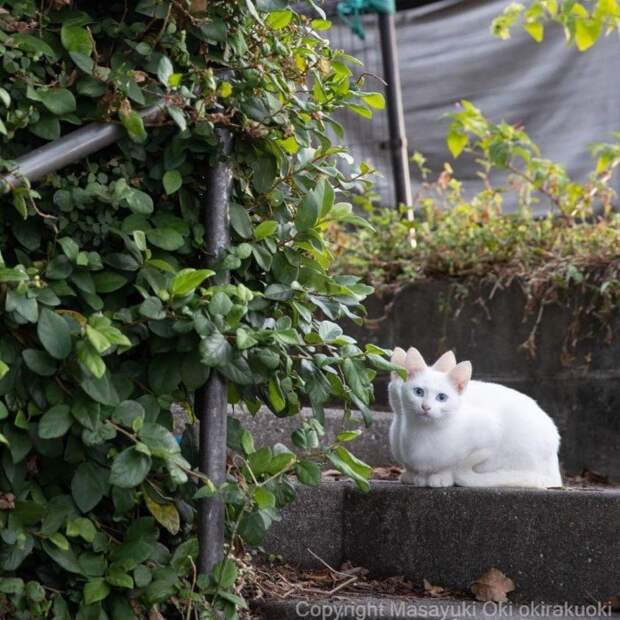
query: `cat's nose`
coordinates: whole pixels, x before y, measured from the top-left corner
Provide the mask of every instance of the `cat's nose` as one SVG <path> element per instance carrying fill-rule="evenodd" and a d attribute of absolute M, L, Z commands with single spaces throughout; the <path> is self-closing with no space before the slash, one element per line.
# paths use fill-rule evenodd
<path fill-rule="evenodd" d="M 430 410 L 430 406 L 426 404 L 423 404 L 422 406 L 422 410 L 426 413 L 428 413 Z"/>

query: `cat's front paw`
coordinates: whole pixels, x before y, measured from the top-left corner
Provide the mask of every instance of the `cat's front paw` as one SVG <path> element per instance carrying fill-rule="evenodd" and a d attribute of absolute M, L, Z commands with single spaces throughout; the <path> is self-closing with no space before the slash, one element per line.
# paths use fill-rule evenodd
<path fill-rule="evenodd" d="M 452 472 L 449 471 L 445 472 L 441 472 L 428 475 L 428 486 L 433 487 L 448 487 L 454 485 L 454 478 Z"/>
<path fill-rule="evenodd" d="M 401 483 L 410 484 L 419 487 L 423 487 L 427 486 L 427 476 L 416 472 L 404 471 L 401 475 L 400 479 Z"/>

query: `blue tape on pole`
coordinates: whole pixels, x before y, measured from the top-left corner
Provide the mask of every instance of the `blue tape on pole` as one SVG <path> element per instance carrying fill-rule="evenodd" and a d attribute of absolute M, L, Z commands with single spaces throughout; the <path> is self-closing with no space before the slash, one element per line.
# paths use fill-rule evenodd
<path fill-rule="evenodd" d="M 338 15 L 352 30 L 356 34 L 362 39 L 365 39 L 365 33 L 361 19 L 361 15 L 365 13 L 379 13 L 394 14 L 396 11 L 395 0 L 344 0 L 338 3 L 337 7 Z"/>

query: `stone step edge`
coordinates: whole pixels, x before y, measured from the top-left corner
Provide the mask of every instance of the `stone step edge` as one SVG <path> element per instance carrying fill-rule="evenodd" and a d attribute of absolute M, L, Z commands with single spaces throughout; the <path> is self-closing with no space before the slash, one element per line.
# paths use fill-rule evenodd
<path fill-rule="evenodd" d="M 616 571 L 620 571 L 620 542 L 617 537 L 620 526 L 620 489 L 484 489 L 453 487 L 438 489 L 419 488 L 391 481 L 372 481 L 370 494 L 362 494 L 348 482 L 324 482 L 317 487 L 298 487 L 298 498 L 283 511 L 282 521 L 272 525 L 264 545 L 265 552 L 283 557 L 285 562 L 300 568 L 316 569 L 320 566 L 316 556 L 337 569 L 345 560 L 368 569 L 378 578 L 403 575 L 421 584 L 423 578 L 453 590 L 464 591 L 485 571 L 494 567 L 506 573 L 518 586 L 513 599 L 524 602 L 535 600 L 583 602 L 604 600 L 617 595 Z M 445 520 L 441 527 L 446 536 L 439 540 L 425 522 L 429 511 Z M 414 528 L 403 538 L 394 534 L 393 524 L 407 514 L 412 515 L 404 524 L 405 533 L 409 525 Z M 462 517 L 473 534 L 455 546 L 463 530 Z M 529 540 L 532 523 L 540 529 L 534 540 L 542 540 L 542 546 Z"/>

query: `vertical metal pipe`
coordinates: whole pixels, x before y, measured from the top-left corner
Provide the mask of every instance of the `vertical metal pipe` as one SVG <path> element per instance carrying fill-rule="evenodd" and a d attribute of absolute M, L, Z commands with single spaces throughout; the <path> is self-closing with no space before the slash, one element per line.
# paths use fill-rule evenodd
<path fill-rule="evenodd" d="M 226 465 L 227 391 L 226 381 L 213 369 L 207 384 L 196 393 L 196 410 L 200 421 L 199 440 L 199 469 L 218 487 L 225 481 Z M 231 137 L 227 130 L 218 130 L 222 152 L 218 162 L 208 167 L 205 174 L 206 190 L 202 219 L 205 227 L 205 247 L 208 257 L 208 264 L 213 264 L 229 244 L 229 200 L 232 181 L 231 169 L 225 158 L 230 151 Z M 217 563 L 223 559 L 225 527 L 224 500 L 219 493 L 212 497 L 201 499 L 199 515 L 199 556 L 198 569 L 200 573 L 209 573 Z M 228 274 L 221 274 L 219 284 L 228 280 Z"/>
<path fill-rule="evenodd" d="M 383 74 L 386 84 L 385 88 L 389 131 L 389 142 L 396 198 L 398 203 L 411 207 L 413 202 L 410 175 L 405 124 L 396 37 L 395 19 L 393 14 L 379 13 L 378 18 L 383 68 Z M 409 208 L 409 218 L 413 218 L 413 211 Z"/>

